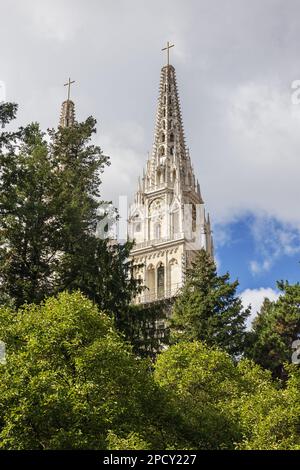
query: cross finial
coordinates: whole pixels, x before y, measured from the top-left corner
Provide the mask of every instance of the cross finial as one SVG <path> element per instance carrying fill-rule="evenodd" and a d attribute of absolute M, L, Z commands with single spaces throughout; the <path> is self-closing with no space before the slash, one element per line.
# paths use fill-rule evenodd
<path fill-rule="evenodd" d="M 169 67 L 169 58 L 170 54 L 169 52 L 170 48 L 174 47 L 174 44 L 170 44 L 168 40 L 167 45 L 166 47 L 161 50 L 164 51 L 166 50 L 167 52 L 167 64 Z"/>
<path fill-rule="evenodd" d="M 72 84 L 76 82 L 75 81 L 71 81 L 70 77 L 68 81 L 68 82 L 64 84 L 64 86 L 68 86 L 68 99 L 66 100 L 70 101 L 70 89 Z"/>

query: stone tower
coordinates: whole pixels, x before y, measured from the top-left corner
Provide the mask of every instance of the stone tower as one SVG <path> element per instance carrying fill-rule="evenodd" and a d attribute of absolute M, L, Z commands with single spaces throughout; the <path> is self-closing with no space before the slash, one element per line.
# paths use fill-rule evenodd
<path fill-rule="evenodd" d="M 70 78 L 69 78 L 67 83 L 64 84 L 65 87 L 67 87 L 68 94 L 67 96 L 67 100 L 66 100 L 62 103 L 62 107 L 61 112 L 60 121 L 59 125 L 62 127 L 70 127 L 74 125 L 75 121 L 75 107 L 74 102 L 70 100 L 70 97 L 71 85 L 75 83 L 75 81 Z"/>
<path fill-rule="evenodd" d="M 75 119 L 75 107 L 74 102 L 68 99 L 62 103 L 62 106 L 60 120 L 59 125 L 62 127 L 69 127 L 73 125 L 74 125 Z"/>
<path fill-rule="evenodd" d="M 153 148 L 152 153 L 149 157 L 142 177 L 138 182 L 138 188 L 129 212 L 128 229 L 128 238 L 135 241 L 135 245 L 131 253 L 136 267 L 134 275 L 148 288 L 136 299 L 136 303 L 145 303 L 175 296 L 183 284 L 186 269 L 198 250 L 204 248 L 213 257 L 213 243 L 209 216 L 206 215 L 198 181 L 196 180 L 189 152 L 186 146 L 176 79 L 175 68 L 171 65 L 167 65 L 162 68 L 161 73 L 157 113 Z"/>

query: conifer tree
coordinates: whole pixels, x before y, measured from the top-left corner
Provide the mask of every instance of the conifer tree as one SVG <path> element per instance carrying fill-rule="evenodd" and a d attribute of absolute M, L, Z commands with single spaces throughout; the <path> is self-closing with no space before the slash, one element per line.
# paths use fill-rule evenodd
<path fill-rule="evenodd" d="M 103 309 L 118 316 L 121 309 L 127 306 L 138 285 L 130 276 L 131 264 L 128 258 L 131 245 L 111 245 L 108 240 L 99 239 L 96 235 L 97 225 L 103 216 L 99 211 L 103 206 L 100 193 L 101 175 L 109 163 L 108 158 L 103 155 L 100 148 L 91 143 L 92 136 L 96 131 L 96 121 L 90 116 L 85 122 L 75 123 L 72 127 L 53 129 L 44 134 L 36 123 L 29 125 L 14 132 L 1 132 L 0 140 L 0 299 L 11 299 L 17 308 L 25 303 L 38 303 L 48 296 L 66 290 L 70 292 L 79 289 Z M 6 125 L 14 118 L 17 110 L 16 105 L 4 104 L 0 106 L 0 124 Z"/>
<path fill-rule="evenodd" d="M 250 312 L 249 308 L 244 310 L 240 299 L 236 294 L 238 282 L 229 283 L 229 273 L 219 276 L 213 259 L 207 254 L 205 250 L 201 250 L 192 265 L 187 271 L 185 284 L 175 304 L 170 323 L 171 331 L 171 342 L 186 341 L 203 341 L 210 346 L 217 346 L 234 355 L 242 353 L 246 337 L 245 326 L 245 321 Z"/>
<path fill-rule="evenodd" d="M 277 301 L 272 302 L 266 298 L 260 310 L 252 325 L 251 340 L 248 355 L 259 364 L 272 371 L 274 377 L 286 378 L 284 363 L 291 363 L 294 350 L 292 348 L 293 342 L 300 338 L 300 284 L 291 285 L 287 282 L 282 281 L 277 283 L 278 288 L 281 294 Z"/>

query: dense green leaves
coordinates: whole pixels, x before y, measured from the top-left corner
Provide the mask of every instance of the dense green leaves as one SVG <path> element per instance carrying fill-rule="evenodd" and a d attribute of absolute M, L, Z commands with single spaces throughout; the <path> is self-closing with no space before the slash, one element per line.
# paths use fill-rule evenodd
<path fill-rule="evenodd" d="M 6 125 L 12 120 L 16 117 L 17 107 L 17 105 L 12 103 L 1 103 L 0 110 L 0 124 L 3 129 L 5 125 Z"/>
<path fill-rule="evenodd" d="M 239 401 L 240 417 L 241 426 L 243 433 L 243 438 L 237 445 L 237 449 L 252 450 L 300 450 L 300 431 L 299 427 L 300 417 L 300 377 L 298 368 L 293 367 L 289 367 L 290 377 L 285 387 L 281 387 L 266 376 L 266 373 L 261 371 L 260 375 L 265 375 L 256 385 L 256 390 L 249 396 L 248 400 L 244 400 L 242 396 Z M 253 372 L 248 370 L 247 375 L 250 381 L 253 381 Z"/>
<path fill-rule="evenodd" d="M 249 360 L 234 361 L 228 353 L 199 342 L 182 342 L 170 347 L 159 355 L 152 374 L 149 362 L 135 357 L 130 348 L 115 330 L 112 320 L 98 310 L 92 302 L 79 293 L 61 293 L 58 298 L 50 298 L 41 305 L 26 306 L 16 312 L 8 308 L 0 308 L 0 337 L 6 344 L 6 364 L 0 364 L 0 449 L 251 449 L 300 449 L 299 421 L 300 417 L 300 373 L 295 366 L 289 369 L 290 377 L 285 387 L 273 380 L 269 371 L 265 371 Z"/>
<path fill-rule="evenodd" d="M 64 293 L 57 298 L 50 298 L 42 306 L 27 306 L 16 313 L 6 309 L 0 310 L 0 336 L 6 344 L 7 354 L 7 364 L 0 366 L 0 449 L 52 449 L 83 448 L 104 449 L 121 439 L 133 439 L 133 431 L 137 441 L 148 442 L 147 446 L 158 447 L 167 446 L 173 432 L 167 432 L 165 438 L 160 429 L 163 421 L 168 422 L 168 404 L 166 398 L 154 382 L 149 370 L 148 363 L 135 358 L 130 349 L 115 331 L 112 321 L 79 293 L 70 294 Z M 167 422 L 163 427 L 168 428 Z"/>
<path fill-rule="evenodd" d="M 231 359 L 226 353 L 216 350 L 211 350 L 198 342 L 191 343 L 181 343 L 170 348 L 158 358 L 155 369 L 155 377 L 159 384 L 165 388 L 170 396 L 170 398 L 179 409 L 186 427 L 189 429 L 189 446 L 196 449 L 233 448 L 235 442 L 239 436 L 239 425 L 231 406 L 231 400 L 239 392 L 238 383 L 239 377 L 236 369 Z"/>
<path fill-rule="evenodd" d="M 156 381 L 166 390 L 171 400 L 181 416 L 190 448 L 197 449 L 282 449 L 300 449 L 300 373 L 298 368 L 290 367 L 290 377 L 284 389 L 280 383 L 273 380 L 270 372 L 262 369 L 252 361 L 244 360 L 235 365 L 229 355 L 219 350 L 209 348 L 198 342 L 193 343 L 181 343 L 171 347 L 158 358 L 155 370 Z"/>

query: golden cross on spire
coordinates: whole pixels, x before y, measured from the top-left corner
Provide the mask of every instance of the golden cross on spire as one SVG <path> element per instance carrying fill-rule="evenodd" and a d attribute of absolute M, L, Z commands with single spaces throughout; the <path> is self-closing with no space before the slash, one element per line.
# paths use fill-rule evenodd
<path fill-rule="evenodd" d="M 66 100 L 70 101 L 70 89 L 72 84 L 76 82 L 75 81 L 71 81 L 70 77 L 68 81 L 68 82 L 64 84 L 64 86 L 68 86 L 68 99 Z"/>
<path fill-rule="evenodd" d="M 167 52 L 167 65 L 169 66 L 170 51 L 169 53 L 170 48 L 174 47 L 174 44 L 171 45 L 169 42 L 168 40 L 167 45 L 166 47 L 161 50 L 164 51 L 166 50 Z"/>

